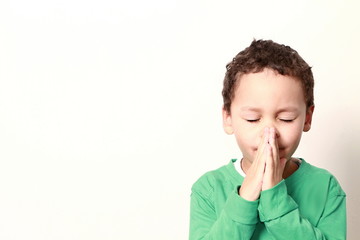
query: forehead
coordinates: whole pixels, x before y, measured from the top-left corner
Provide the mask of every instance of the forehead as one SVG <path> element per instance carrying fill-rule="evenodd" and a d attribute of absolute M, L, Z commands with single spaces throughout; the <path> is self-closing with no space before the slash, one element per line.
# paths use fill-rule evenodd
<path fill-rule="evenodd" d="M 238 105 L 254 107 L 263 107 L 282 108 L 291 106 L 292 107 L 301 107 L 306 105 L 305 102 L 304 93 L 300 81 L 293 77 L 279 74 L 272 70 L 268 69 L 264 69 L 263 71 L 256 73 L 243 74 L 239 79 L 234 94 L 234 99 L 233 104 Z"/>

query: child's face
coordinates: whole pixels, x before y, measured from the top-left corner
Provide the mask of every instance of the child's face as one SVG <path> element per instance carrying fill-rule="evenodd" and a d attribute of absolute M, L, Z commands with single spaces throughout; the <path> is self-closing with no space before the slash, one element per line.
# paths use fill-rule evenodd
<path fill-rule="evenodd" d="M 223 112 L 224 128 L 227 133 L 235 135 L 238 145 L 242 152 L 244 160 L 248 161 L 252 163 L 256 154 L 259 143 L 265 127 L 274 127 L 277 133 L 277 138 L 279 149 L 279 158 L 285 157 L 289 160 L 295 151 L 301 139 L 302 132 L 310 130 L 313 108 L 312 106 L 307 111 L 301 83 L 292 77 L 280 75 L 269 69 L 265 69 L 261 72 L 257 73 L 246 74 L 242 76 L 231 105 L 231 115 L 224 111 Z"/>

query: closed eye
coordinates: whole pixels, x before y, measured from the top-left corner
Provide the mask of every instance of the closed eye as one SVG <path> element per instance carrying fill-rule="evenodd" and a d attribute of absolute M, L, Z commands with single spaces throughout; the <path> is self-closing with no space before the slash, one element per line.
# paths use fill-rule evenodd
<path fill-rule="evenodd" d="M 289 123 L 293 122 L 293 119 L 280 119 L 280 121 L 284 122 Z"/>
<path fill-rule="evenodd" d="M 261 119 L 247 119 L 246 121 L 251 123 L 255 123 L 259 121 Z"/>

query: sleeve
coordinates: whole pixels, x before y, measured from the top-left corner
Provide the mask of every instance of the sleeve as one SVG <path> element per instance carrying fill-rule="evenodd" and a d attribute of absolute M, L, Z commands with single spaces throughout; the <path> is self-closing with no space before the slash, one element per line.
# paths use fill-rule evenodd
<path fill-rule="evenodd" d="M 218 217 L 211 199 L 193 190 L 191 195 L 190 216 L 190 231 L 189 240 L 230 239 L 247 240 L 251 239 L 255 229 L 256 224 L 259 222 L 257 209 L 258 207 L 258 201 L 247 201 L 239 196 L 236 189 L 230 193 L 225 203 L 224 207 Z"/>
<path fill-rule="evenodd" d="M 318 226 L 313 226 L 307 219 L 302 217 L 297 204 L 287 192 L 287 188 L 284 180 L 274 187 L 261 193 L 259 208 L 259 213 L 260 221 L 264 223 L 268 232 L 276 239 L 281 240 L 286 240 L 290 239 L 297 240 L 303 239 L 312 240 L 346 240 L 346 206 L 345 193 L 343 193 L 339 185 L 336 186 L 333 184 L 334 178 L 330 184 L 329 193 L 325 205 L 323 213 L 317 225 Z"/>

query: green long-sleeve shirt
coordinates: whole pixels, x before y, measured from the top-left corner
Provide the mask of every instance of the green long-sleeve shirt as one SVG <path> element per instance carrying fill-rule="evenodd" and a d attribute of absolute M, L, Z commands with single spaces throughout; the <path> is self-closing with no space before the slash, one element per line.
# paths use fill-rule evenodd
<path fill-rule="evenodd" d="M 335 178 L 328 171 L 312 166 L 303 159 L 299 169 L 289 177 L 270 189 L 262 192 L 259 199 L 255 201 L 248 201 L 238 196 L 238 190 L 244 179 L 234 168 L 235 158 L 227 165 L 203 175 L 192 187 L 189 240 L 211 239 L 218 240 L 247 240 L 251 239 L 282 240 L 313 240 L 317 239 L 338 240 L 346 240 L 346 195 Z"/>

